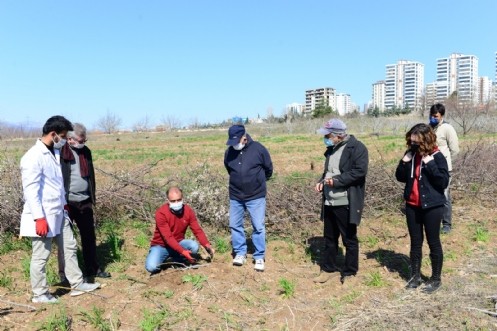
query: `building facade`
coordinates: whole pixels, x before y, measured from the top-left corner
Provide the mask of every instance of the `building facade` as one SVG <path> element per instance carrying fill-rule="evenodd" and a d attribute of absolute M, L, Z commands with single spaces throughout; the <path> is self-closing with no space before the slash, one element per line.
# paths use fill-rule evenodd
<path fill-rule="evenodd" d="M 453 53 L 449 57 L 437 59 L 437 72 L 436 74 L 437 90 L 436 94 L 437 98 L 437 102 L 442 102 L 448 97 L 456 92 L 460 101 L 467 102 L 478 102 L 478 90 L 479 86 L 478 73 L 478 58 L 473 55 L 466 55 L 457 53 Z"/>
<path fill-rule="evenodd" d="M 418 62 L 401 60 L 394 64 L 390 64 L 386 66 L 385 91 L 385 96 L 384 109 L 390 109 L 394 107 L 403 108 L 409 107 L 414 110 L 418 109 L 422 106 L 421 103 L 424 87 L 424 64 Z"/>
<path fill-rule="evenodd" d="M 310 90 L 306 90 L 305 95 L 305 110 L 306 114 L 312 114 L 312 111 L 318 106 L 323 105 L 332 107 L 335 111 L 336 97 L 336 91 L 334 88 L 327 87 L 323 88 L 319 88 Z"/>
<path fill-rule="evenodd" d="M 370 107 L 374 109 L 374 108 L 378 108 L 379 112 L 383 112 L 385 108 L 385 82 L 386 81 L 382 80 L 380 81 L 376 81 L 378 82 L 372 84 L 372 104 Z"/>

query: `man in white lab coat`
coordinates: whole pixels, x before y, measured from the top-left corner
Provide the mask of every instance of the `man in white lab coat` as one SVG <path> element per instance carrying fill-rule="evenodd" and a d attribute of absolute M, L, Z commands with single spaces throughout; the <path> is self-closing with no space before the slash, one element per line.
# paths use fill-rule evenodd
<path fill-rule="evenodd" d="M 50 294 L 46 278 L 46 267 L 51 251 L 52 239 L 56 239 L 57 245 L 63 246 L 66 276 L 71 286 L 70 296 L 76 296 L 96 289 L 100 287 L 99 283 L 90 284 L 83 281 L 82 273 L 79 267 L 76 254 L 77 244 L 73 234 L 69 219 L 65 210 L 66 203 L 63 179 L 60 164 L 60 148 L 64 145 L 67 132 L 72 129 L 72 123 L 62 116 L 53 116 L 47 120 L 43 128 L 43 135 L 26 153 L 21 160 L 21 169 L 23 192 L 25 204 L 21 218 L 20 235 L 32 238 L 32 255 L 30 269 L 30 277 L 33 294 L 32 303 L 50 303 L 57 302 L 57 299 Z"/>

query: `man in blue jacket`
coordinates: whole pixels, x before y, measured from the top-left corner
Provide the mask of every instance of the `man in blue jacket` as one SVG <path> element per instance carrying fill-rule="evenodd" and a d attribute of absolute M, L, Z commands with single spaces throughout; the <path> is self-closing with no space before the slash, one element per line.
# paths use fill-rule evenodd
<path fill-rule="evenodd" d="M 234 254 L 233 265 L 242 266 L 246 260 L 247 246 L 244 228 L 244 214 L 246 209 L 250 216 L 253 228 L 252 239 L 255 249 L 253 255 L 255 271 L 264 271 L 265 245 L 265 220 L 266 198 L 266 181 L 272 176 L 273 168 L 269 151 L 261 144 L 253 140 L 247 133 L 243 125 L 234 125 L 229 128 L 227 145 L 229 146 L 225 152 L 224 163 L 229 175 L 229 191 L 230 205 L 229 220 L 232 237 L 232 243 Z"/>

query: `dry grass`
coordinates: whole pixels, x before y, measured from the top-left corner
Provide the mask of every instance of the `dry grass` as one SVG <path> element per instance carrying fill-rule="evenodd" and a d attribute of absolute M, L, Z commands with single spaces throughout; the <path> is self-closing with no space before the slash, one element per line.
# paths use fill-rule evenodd
<path fill-rule="evenodd" d="M 117 330 L 142 330 L 145 316 L 163 317 L 162 329 L 193 330 L 497 330 L 496 318 L 481 311 L 494 309 L 489 297 L 496 294 L 497 252 L 493 244 L 497 231 L 494 203 L 496 197 L 493 161 L 497 155 L 494 135 L 483 140 L 470 137 L 462 139 L 463 150 L 454 174 L 454 229 L 450 235 L 442 237 L 445 256 L 442 289 L 430 296 L 404 290 L 408 269 L 409 242 L 404 217 L 399 211 L 401 186 L 393 179 L 393 171 L 404 148 L 402 134 L 368 135 L 357 123 L 358 136 L 369 148 L 370 156 L 365 217 L 358 231 L 361 242 L 360 270 L 359 275 L 343 285 L 337 280 L 318 286 L 311 281 L 318 271 L 316 263 L 322 247 L 322 225 L 319 221 L 319 196 L 313 192 L 313 184 L 322 172 L 324 148 L 320 138 L 309 128 L 280 127 L 285 133 L 276 133 L 266 128 L 254 129 L 253 136 L 270 149 L 275 167 L 275 178 L 269 182 L 267 271 L 257 274 L 250 263 L 240 268 L 232 267 L 230 252 L 216 254 L 214 261 L 198 269 L 170 269 L 150 278 L 142 266 L 148 249 L 139 238 L 150 238 L 154 209 L 163 202 L 166 187 L 173 183 L 184 186 L 187 200 L 195 207 L 210 239 L 216 237 L 227 241 L 227 178 L 222 163 L 226 132 L 220 131 L 195 133 L 133 134 L 114 136 L 92 136 L 89 144 L 95 155 L 98 188 L 99 254 L 113 275 L 96 296 L 69 297 L 63 294 L 59 305 L 38 308 L 36 313 L 0 300 L 0 329 L 37 329 L 55 312 L 69 315 L 74 331 L 92 328 L 81 312 L 101 308 L 103 318 Z M 30 286 L 21 262 L 30 256 L 30 251 L 19 249 L 1 256 L 0 299 L 28 305 L 30 296 Z M 18 183 L 18 158 L 34 141 L 16 141 L 5 148 L 1 193 L 13 185 L 5 184 L 5 178 Z M 3 229 L 17 229 L 16 216 L 5 216 L 6 206 L 0 200 L 0 219 Z M 294 296 L 283 297 L 279 281 L 282 277 L 295 285 Z M 121 243 L 118 261 L 110 252 L 109 232 Z M 206 278 L 200 289 L 183 280 L 186 274 Z M 476 241 L 475 229 L 485 229 L 489 241 Z M 10 275 L 11 286 L 2 286 L 3 275 Z M 430 276 L 429 263 L 423 263 L 423 275 Z"/>

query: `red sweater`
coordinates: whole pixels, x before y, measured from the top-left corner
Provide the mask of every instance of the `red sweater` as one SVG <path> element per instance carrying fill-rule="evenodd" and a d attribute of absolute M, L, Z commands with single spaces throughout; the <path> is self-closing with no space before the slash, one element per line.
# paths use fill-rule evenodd
<path fill-rule="evenodd" d="M 171 211 L 167 202 L 157 210 L 155 215 L 156 225 L 154 235 L 151 241 L 151 246 L 157 246 L 169 247 L 181 254 L 185 249 L 178 243 L 185 238 L 185 233 L 188 227 L 189 226 L 200 244 L 205 247 L 210 244 L 205 234 L 199 224 L 192 208 L 185 204 L 183 210 L 181 217 L 174 214 Z"/>

